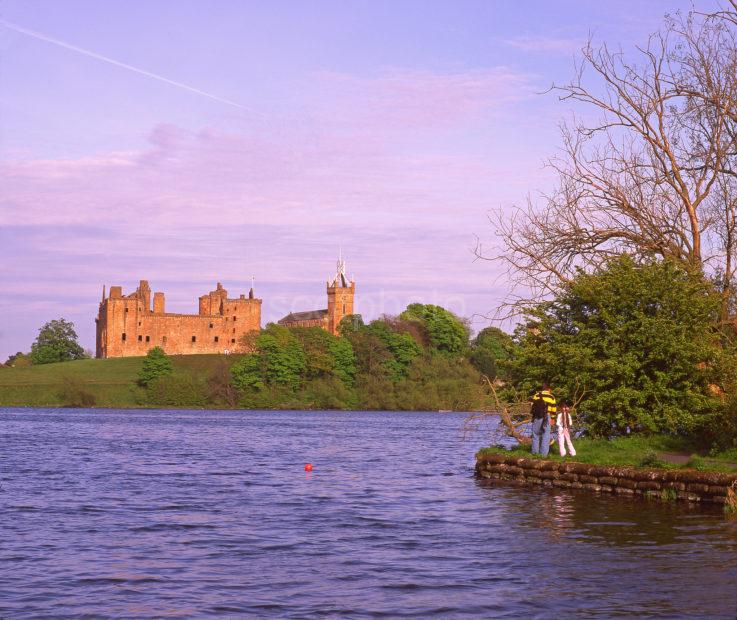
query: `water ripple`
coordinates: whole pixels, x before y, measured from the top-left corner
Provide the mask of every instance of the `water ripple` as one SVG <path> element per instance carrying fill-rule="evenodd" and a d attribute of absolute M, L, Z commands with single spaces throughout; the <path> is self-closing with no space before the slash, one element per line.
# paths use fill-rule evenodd
<path fill-rule="evenodd" d="M 484 437 L 462 441 L 460 414 L 328 412 L 230 412 L 38 410 L 0 409 L 3 438 L 0 473 L 0 618 L 112 617 L 436 618 L 531 618 L 561 615 L 578 617 L 735 618 L 737 523 L 725 519 L 718 509 L 687 507 L 568 491 L 490 485 L 474 481 L 472 455 Z M 304 472 L 305 462 L 314 463 L 314 472 Z"/>

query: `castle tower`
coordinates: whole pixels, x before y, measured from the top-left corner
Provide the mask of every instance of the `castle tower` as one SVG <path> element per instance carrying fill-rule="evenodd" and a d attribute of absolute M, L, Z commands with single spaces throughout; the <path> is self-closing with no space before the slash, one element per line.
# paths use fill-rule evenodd
<path fill-rule="evenodd" d="M 337 263 L 337 273 L 333 280 L 327 283 L 327 296 L 328 300 L 327 317 L 327 330 L 334 335 L 338 335 L 338 327 L 342 319 L 346 316 L 354 314 L 355 282 L 347 280 L 345 269 L 345 262 L 342 258 L 342 252 Z"/>
<path fill-rule="evenodd" d="M 151 292 L 148 281 L 144 280 L 141 280 L 137 291 L 140 299 L 141 299 L 143 307 L 143 312 L 147 313 L 151 313 Z"/>

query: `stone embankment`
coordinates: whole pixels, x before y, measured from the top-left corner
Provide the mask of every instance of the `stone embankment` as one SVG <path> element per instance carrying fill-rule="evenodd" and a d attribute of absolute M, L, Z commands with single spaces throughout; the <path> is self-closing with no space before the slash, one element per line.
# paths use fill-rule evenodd
<path fill-rule="evenodd" d="M 730 474 L 683 469 L 643 469 L 628 467 L 600 466 L 582 463 L 553 461 L 498 454 L 479 454 L 476 458 L 476 476 L 485 479 L 511 481 L 517 483 L 612 493 L 627 496 L 643 496 L 694 502 L 706 502 L 728 504 L 735 502 L 735 491 L 737 487 L 737 474 Z"/>

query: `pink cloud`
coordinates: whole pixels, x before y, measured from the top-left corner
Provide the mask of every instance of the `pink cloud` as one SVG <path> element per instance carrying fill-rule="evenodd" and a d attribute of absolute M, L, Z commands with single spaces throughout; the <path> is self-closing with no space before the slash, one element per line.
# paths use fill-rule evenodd
<path fill-rule="evenodd" d="M 370 79 L 323 73 L 317 82 L 322 96 L 303 119 L 281 119 L 240 131 L 209 128 L 193 131 L 163 123 L 151 129 L 146 147 L 137 151 L 103 153 L 75 159 L 29 159 L 0 162 L 0 225 L 5 227 L 6 241 L 16 240 L 7 255 L 5 276 L 0 281 L 0 296 L 22 294 L 33 303 L 34 318 L 17 317 L 24 329 L 7 348 L 21 348 L 17 341 L 31 342 L 38 324 L 49 313 L 76 316 L 89 346 L 95 305 L 103 283 L 134 287 L 137 278 L 149 278 L 155 288 L 165 290 L 172 307 L 189 312 L 196 296 L 219 280 L 241 293 L 254 273 L 266 300 L 264 320 L 274 320 L 300 303 L 318 302 L 340 243 L 361 283 L 362 310 L 369 318 L 423 297 L 431 303 L 453 303 L 462 314 L 485 310 L 493 305 L 481 274 L 489 267 L 473 268 L 473 235 L 486 229 L 486 212 L 510 197 L 510 179 L 537 174 L 537 160 L 513 160 L 506 149 L 477 151 L 467 145 L 468 133 L 494 133 L 494 111 L 526 95 L 527 78 L 502 69 L 449 74 L 390 71 Z"/>
<path fill-rule="evenodd" d="M 11 161 L 0 163 L 4 194 L 0 223 L 149 225 L 197 225 L 219 220 L 224 226 L 255 218 L 260 222 L 280 222 L 284 218 L 309 214 L 310 225 L 329 221 L 348 210 L 398 202 L 390 207 L 395 213 L 429 209 L 453 187 L 467 187 L 470 178 L 484 186 L 485 180 L 512 172 L 502 153 L 498 160 L 466 153 L 460 128 L 470 122 L 487 122 L 482 114 L 529 94 L 528 79 L 503 68 L 442 74 L 390 70 L 373 79 L 323 73 L 319 79 L 321 100 L 313 105 L 315 122 L 306 126 L 295 120 L 290 131 L 271 132 L 269 125 L 241 133 L 217 131 L 208 127 L 196 133 L 164 123 L 151 130 L 148 148 L 138 152 L 114 152 L 76 159 Z M 442 149 L 429 150 L 417 140 L 431 139 L 440 130 L 445 131 Z"/>
<path fill-rule="evenodd" d="M 504 41 L 507 45 L 526 52 L 551 54 L 559 54 L 572 55 L 580 52 L 586 41 L 580 38 L 568 37 L 557 37 L 545 35 L 522 35 Z"/>
<path fill-rule="evenodd" d="M 514 102 L 530 97 L 533 93 L 533 76 L 516 72 L 506 67 L 494 67 L 479 70 L 438 73 L 397 69 L 388 69 L 375 76 L 358 76 L 324 72 L 318 76 L 322 97 L 334 103 L 324 111 L 332 115 L 335 121 L 361 126 L 357 119 L 367 124 L 370 130 L 380 129 L 389 130 L 430 127 L 437 129 L 465 122 Z"/>

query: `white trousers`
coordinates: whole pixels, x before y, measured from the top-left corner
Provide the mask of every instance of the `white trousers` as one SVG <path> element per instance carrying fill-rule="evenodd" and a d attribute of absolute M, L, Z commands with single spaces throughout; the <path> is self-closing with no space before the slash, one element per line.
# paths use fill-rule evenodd
<path fill-rule="evenodd" d="M 571 456 L 576 456 L 576 452 L 572 443 L 569 429 L 559 426 L 558 431 L 558 445 L 559 443 L 560 456 L 566 456 L 566 443 Z"/>

